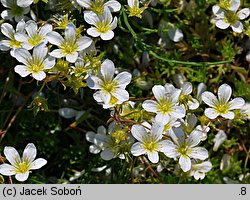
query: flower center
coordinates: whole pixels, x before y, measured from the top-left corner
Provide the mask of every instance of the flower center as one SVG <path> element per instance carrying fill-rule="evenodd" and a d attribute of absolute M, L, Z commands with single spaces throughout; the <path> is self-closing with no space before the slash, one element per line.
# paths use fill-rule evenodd
<path fill-rule="evenodd" d="M 14 3 L 11 7 L 12 8 L 10 8 L 13 15 L 16 16 L 22 16 L 23 14 L 24 9 L 23 8 L 18 6 Z"/>
<path fill-rule="evenodd" d="M 31 46 L 35 46 L 39 44 L 39 42 L 40 44 L 43 38 L 41 35 L 37 34 L 33 34 L 28 40 L 28 41 Z"/>
<path fill-rule="evenodd" d="M 78 45 L 75 40 L 71 39 L 69 39 L 62 43 L 61 48 L 61 49 L 65 55 L 72 54 L 77 51 Z"/>
<path fill-rule="evenodd" d="M 43 70 L 44 69 L 44 65 L 43 61 L 38 59 L 39 58 L 33 58 L 29 61 L 28 70 L 29 68 L 29 72 L 33 73 L 37 73 Z"/>
<path fill-rule="evenodd" d="M 17 168 L 16 171 L 18 173 L 24 173 L 28 171 L 29 171 L 30 167 L 26 162 L 23 162 L 19 163 Z"/>
<path fill-rule="evenodd" d="M 235 24 L 238 20 L 239 18 L 236 12 L 231 11 L 227 11 L 225 14 L 226 19 L 224 20 L 228 23 L 231 24 Z"/>
<path fill-rule="evenodd" d="M 227 10 L 232 6 L 229 0 L 222 0 L 219 2 L 219 6 L 222 8 Z"/>
<path fill-rule="evenodd" d="M 96 14 L 101 15 L 102 15 L 104 11 L 104 7 L 103 0 L 97 0 L 93 2 L 90 4 L 90 6 L 93 12 L 94 11 Z"/>
<path fill-rule="evenodd" d="M 110 28 L 110 24 L 109 26 L 105 21 L 102 22 L 100 21 L 96 23 L 96 27 L 98 32 L 102 33 L 106 33 Z"/>
<path fill-rule="evenodd" d="M 150 141 L 146 141 L 143 145 L 144 145 L 144 149 L 145 149 L 151 152 L 157 150 L 158 148 L 158 143 L 156 141 L 148 140 Z"/>
<path fill-rule="evenodd" d="M 104 82 L 101 86 L 105 92 L 106 92 L 111 94 L 112 93 L 116 90 L 116 86 L 118 85 L 118 82 L 115 80 L 111 81 L 108 81 Z"/>
<path fill-rule="evenodd" d="M 173 107 L 170 101 L 168 100 L 164 100 L 166 101 L 160 101 L 158 105 L 157 106 L 158 112 L 162 112 L 164 114 L 172 112 L 173 108 Z"/>
<path fill-rule="evenodd" d="M 10 42 L 10 46 L 16 48 L 20 48 L 21 47 L 23 43 L 18 41 L 14 39 L 11 39 Z"/>
<path fill-rule="evenodd" d="M 188 148 L 186 147 L 179 147 L 178 151 L 181 155 L 185 156 L 187 154 Z"/>
<path fill-rule="evenodd" d="M 222 114 L 226 114 L 229 110 L 230 105 L 227 103 L 223 104 L 219 104 L 215 106 L 215 110 L 216 109 L 218 113 Z"/>

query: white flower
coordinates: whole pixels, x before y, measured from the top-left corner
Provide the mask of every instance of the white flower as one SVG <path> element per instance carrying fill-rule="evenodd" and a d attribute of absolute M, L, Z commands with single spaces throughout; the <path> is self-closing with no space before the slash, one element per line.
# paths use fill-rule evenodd
<path fill-rule="evenodd" d="M 16 31 L 14 29 L 12 25 L 8 23 L 3 23 L 1 26 L 1 31 L 8 39 L 1 40 L 0 43 L 0 50 L 5 51 L 7 51 L 11 49 L 10 53 L 13 58 L 14 56 L 14 50 L 18 48 L 22 47 L 23 43 L 16 40 L 15 37 L 16 32 L 22 32 L 23 32 L 25 27 L 25 23 L 22 19 L 17 25 L 16 27 Z"/>
<path fill-rule="evenodd" d="M 114 37 L 114 33 L 113 31 L 117 26 L 117 17 L 114 17 L 114 20 L 113 18 L 110 11 L 107 7 L 104 7 L 104 11 L 102 15 L 98 15 L 95 13 L 91 11 L 88 11 L 84 12 L 84 18 L 87 23 L 94 26 L 95 27 L 88 28 L 87 31 L 88 34 L 93 37 L 98 37 L 100 36 L 102 40 L 110 40 Z"/>
<path fill-rule="evenodd" d="M 206 162 L 196 163 L 192 163 L 192 167 L 190 172 L 190 176 L 192 176 L 197 180 L 201 179 L 201 180 L 205 178 L 205 173 L 209 172 L 212 168 L 212 165 L 210 161 L 204 161 Z"/>
<path fill-rule="evenodd" d="M 89 47 L 92 43 L 92 39 L 88 37 L 84 36 L 79 38 L 78 40 L 76 37 L 76 28 L 74 24 L 73 23 L 69 23 L 66 28 L 65 31 L 65 39 L 58 33 L 54 31 L 51 32 L 47 34 L 47 38 L 50 43 L 55 45 L 59 47 L 59 49 L 56 49 L 49 53 L 52 56 L 56 58 L 60 58 L 65 57 L 68 62 L 74 63 L 77 59 L 79 54 L 78 52 L 83 50 Z"/>
<path fill-rule="evenodd" d="M 92 75 L 87 78 L 87 84 L 89 88 L 99 90 L 94 95 L 95 100 L 100 103 L 102 103 L 104 108 L 107 108 L 115 106 L 116 104 L 120 104 L 128 100 L 129 98 L 129 93 L 125 90 L 126 86 L 130 83 L 132 75 L 130 73 L 126 72 L 122 72 L 120 73 L 114 78 L 115 71 L 115 67 L 113 62 L 110 60 L 106 59 L 101 65 L 98 76 Z"/>
<path fill-rule="evenodd" d="M 114 0 L 109 0 L 105 2 L 105 0 L 76 0 L 79 5 L 85 8 L 94 12 L 99 15 L 102 15 L 104 11 L 104 7 L 108 7 L 111 12 L 117 12 L 121 9 L 121 5 L 118 1 Z"/>
<path fill-rule="evenodd" d="M 47 34 L 51 32 L 53 28 L 52 25 L 48 24 L 43 25 L 43 26 L 38 29 L 38 27 L 35 21 L 31 20 L 27 22 L 26 21 L 26 25 L 25 29 L 27 33 L 26 35 L 24 32 L 19 32 L 15 34 L 15 39 L 18 41 L 23 43 L 23 48 L 29 50 L 41 43 L 47 44 Z"/>
<path fill-rule="evenodd" d="M 34 1 L 35 0 L 17 0 L 17 5 L 20 7 L 27 7 L 31 5 Z"/>
<path fill-rule="evenodd" d="M 173 128 L 174 132 L 171 136 L 174 142 L 174 144 L 172 141 L 168 141 L 168 145 L 166 146 L 164 154 L 168 157 L 176 159 L 177 158 L 179 158 L 179 164 L 182 170 L 185 172 L 189 171 L 191 168 L 191 158 L 202 160 L 204 160 L 208 157 L 208 153 L 206 149 L 201 147 L 195 147 L 201 142 L 200 135 L 193 131 L 190 135 L 186 138 L 185 134 L 182 129 L 178 128 Z"/>
<path fill-rule="evenodd" d="M 16 22 L 18 22 L 24 19 L 24 15 L 28 13 L 30 11 L 30 7 L 19 7 L 17 4 L 17 0 L 1 0 L 2 5 L 7 8 L 9 8 L 9 9 L 2 11 L 1 16 L 3 19 L 8 20 L 12 19 L 14 17 Z"/>
<path fill-rule="evenodd" d="M 75 120 L 77 120 L 86 112 L 84 111 L 79 111 L 72 108 L 60 108 L 58 111 L 60 116 L 65 117 L 63 118 L 69 119 L 75 117 Z"/>
<path fill-rule="evenodd" d="M 133 16 L 135 16 L 139 18 L 143 17 L 141 15 L 143 12 L 147 7 L 143 7 L 139 8 L 139 0 L 127 0 L 128 5 L 127 8 L 128 9 L 130 14 L 128 15 L 132 17 Z"/>
<path fill-rule="evenodd" d="M 235 2 L 235 4 L 231 4 L 233 5 L 227 9 L 229 10 L 225 10 L 218 5 L 214 5 L 212 8 L 215 18 L 212 20 L 214 21 L 216 26 L 221 29 L 227 29 L 230 25 L 233 30 L 233 31 L 237 33 L 241 33 L 242 32 L 244 28 L 242 23 L 239 21 L 245 19 L 249 16 L 250 12 L 250 9 L 248 8 L 244 8 L 237 12 L 238 9 L 240 5 L 240 0 L 238 5 L 238 2 Z"/>
<path fill-rule="evenodd" d="M 181 30 L 175 26 L 174 25 L 170 26 L 170 24 L 168 28 L 169 28 L 168 34 L 171 40 L 175 42 L 180 42 L 183 38 L 183 34 Z"/>
<path fill-rule="evenodd" d="M 165 140 L 161 140 L 162 138 L 163 127 L 162 125 L 158 123 L 154 123 L 152 126 L 150 133 L 148 133 L 146 129 L 143 126 L 139 125 L 133 125 L 131 131 L 132 134 L 134 138 L 138 140 L 139 142 L 134 143 L 131 148 L 131 153 L 135 156 L 139 156 L 145 154 L 147 155 L 149 160 L 153 163 L 157 163 L 159 161 L 159 157 L 158 152 L 164 152 L 168 143 L 169 142 Z"/>
<path fill-rule="evenodd" d="M 55 60 L 52 56 L 47 57 L 48 49 L 43 43 L 41 43 L 33 49 L 33 55 L 31 55 L 29 51 L 23 48 L 16 49 L 14 53 L 15 58 L 20 62 L 24 64 L 25 65 L 19 65 L 15 66 L 14 71 L 20 75 L 20 76 L 25 77 L 31 74 L 34 79 L 38 80 L 42 80 L 46 77 L 46 73 L 43 70 L 50 69 L 55 65 Z"/>
<path fill-rule="evenodd" d="M 218 132 L 215 136 L 214 141 L 213 139 L 214 143 L 213 151 L 217 151 L 219 147 L 227 138 L 227 137 L 226 133 L 222 130 L 218 131 Z"/>
<path fill-rule="evenodd" d="M 241 108 L 241 112 L 246 115 L 246 118 L 250 120 L 250 103 L 246 102 L 248 103 L 244 103 L 246 104 Z"/>
<path fill-rule="evenodd" d="M 178 102 L 181 91 L 182 90 L 176 89 L 171 89 L 167 86 L 155 85 L 152 89 L 154 95 L 157 101 L 153 100 L 147 100 L 143 102 L 142 107 L 147 111 L 156 113 L 156 117 L 155 118 L 157 122 L 161 122 L 165 125 L 169 120 L 170 116 L 174 117 L 179 119 L 184 117 L 186 113 L 185 108 L 182 106 L 178 106 L 177 103 Z"/>
<path fill-rule="evenodd" d="M 15 178 L 19 181 L 23 181 L 27 180 L 28 177 L 31 169 L 32 170 L 38 169 L 44 166 L 47 162 L 45 159 L 41 158 L 35 159 L 37 152 L 35 145 L 33 143 L 29 143 L 25 148 L 21 159 L 20 156 L 16 149 L 8 146 L 4 148 L 4 154 L 6 158 L 10 163 L 11 164 L 4 164 L 0 165 L 0 172 L 2 175 L 9 176 L 15 175 Z"/>
<path fill-rule="evenodd" d="M 101 154 L 100 155 L 103 160 L 110 160 L 115 157 L 118 153 L 119 149 L 119 146 L 122 144 L 119 142 L 117 143 L 114 137 L 113 137 L 109 134 L 112 134 L 116 132 L 116 128 L 117 128 L 115 123 L 111 123 L 108 128 L 108 133 L 107 135 L 107 130 L 102 126 L 98 127 L 96 135 L 94 132 L 90 131 L 86 133 L 86 140 L 94 144 L 89 147 L 90 152 L 94 154 L 97 154 L 101 152 Z M 123 155 L 124 154 L 120 154 L 119 156 L 122 160 Z"/>
<path fill-rule="evenodd" d="M 191 83 L 189 82 L 184 82 L 181 86 L 181 92 L 179 100 L 179 103 L 182 104 L 187 105 L 190 110 L 194 110 L 198 108 L 199 107 L 199 103 L 197 99 L 193 98 L 190 94 L 192 93 L 193 87 Z"/>
<path fill-rule="evenodd" d="M 235 115 L 231 110 L 237 109 L 241 109 L 245 103 L 244 99 L 238 97 L 230 101 L 229 100 L 231 96 L 232 92 L 232 90 L 230 86 L 226 84 L 222 84 L 218 89 L 218 100 L 217 98 L 213 93 L 205 91 L 202 95 L 202 100 L 208 105 L 213 108 L 206 108 L 205 110 L 205 114 L 208 118 L 213 119 L 214 119 L 220 115 L 221 116 L 227 119 L 233 119 Z"/>

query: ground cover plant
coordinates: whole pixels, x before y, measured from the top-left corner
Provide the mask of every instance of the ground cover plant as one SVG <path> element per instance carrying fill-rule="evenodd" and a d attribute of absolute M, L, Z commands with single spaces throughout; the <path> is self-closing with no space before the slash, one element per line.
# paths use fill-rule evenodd
<path fill-rule="evenodd" d="M 249 133 L 250 105 L 250 81 L 249 77 L 250 59 L 250 2 L 245 0 L 123 0 L 1 0 L 0 75 L 0 183 L 201 183 L 250 183 L 250 137 Z"/>

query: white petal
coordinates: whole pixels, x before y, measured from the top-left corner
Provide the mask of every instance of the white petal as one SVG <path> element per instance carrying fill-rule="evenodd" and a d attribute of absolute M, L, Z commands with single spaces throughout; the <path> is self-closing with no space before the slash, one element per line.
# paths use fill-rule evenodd
<path fill-rule="evenodd" d="M 115 68 L 114 64 L 111 60 L 107 59 L 101 64 L 101 68 L 100 70 L 102 77 L 103 75 L 104 80 L 112 80 L 115 72 Z"/>
<path fill-rule="evenodd" d="M 62 52 L 62 50 L 60 49 L 56 49 L 49 53 L 49 55 L 51 55 L 53 57 L 57 58 L 61 58 L 65 56 Z"/>
<path fill-rule="evenodd" d="M 160 101 L 166 98 L 166 94 L 165 87 L 161 85 L 155 85 L 152 89 L 152 91 L 154 95 L 158 102 L 159 101 Z"/>
<path fill-rule="evenodd" d="M 78 57 L 78 52 L 75 52 L 71 54 L 67 54 L 66 56 L 66 60 L 71 63 L 75 63 Z"/>
<path fill-rule="evenodd" d="M 110 30 L 114 30 L 117 26 L 117 17 L 114 17 L 113 21 L 110 25 Z"/>
<path fill-rule="evenodd" d="M 119 101 L 124 102 L 128 100 L 129 100 L 129 93 L 124 89 L 118 89 L 118 87 L 115 91 L 115 92 L 112 93 L 113 96 L 119 100 Z"/>
<path fill-rule="evenodd" d="M 108 31 L 104 33 L 100 33 L 100 36 L 102 40 L 111 40 L 114 36 L 114 32 L 112 30 L 108 30 Z"/>
<path fill-rule="evenodd" d="M 34 47 L 33 52 L 33 56 L 34 58 L 39 60 L 40 62 L 43 61 L 46 56 L 48 52 L 48 50 L 47 45 L 46 47 L 44 43 L 40 43 L 40 44 Z"/>
<path fill-rule="evenodd" d="M 5 23 L 1 25 L 1 31 L 4 35 L 10 39 L 12 39 L 14 35 L 15 31 L 16 30 L 14 30 L 12 25 L 8 23 Z"/>
<path fill-rule="evenodd" d="M 143 147 L 142 143 L 138 142 L 137 142 L 133 144 L 131 148 L 131 152 L 133 156 L 138 156 L 142 155 L 146 153 L 146 151 Z"/>
<path fill-rule="evenodd" d="M 35 160 L 31 163 L 30 169 L 32 170 L 39 169 L 45 165 L 46 163 L 47 165 L 47 161 L 46 160 L 42 158 L 39 158 Z"/>
<path fill-rule="evenodd" d="M 103 16 L 102 16 L 106 23 L 106 24 L 110 24 L 112 21 L 112 15 L 108 7 L 105 6 L 104 9 Z"/>
<path fill-rule="evenodd" d="M 235 24 L 231 25 L 232 28 L 234 32 L 239 33 L 241 33 L 242 32 L 244 28 L 243 29 L 243 24 L 239 21 L 238 20 Z"/>
<path fill-rule="evenodd" d="M 59 115 L 67 119 L 69 119 L 75 117 L 77 112 L 76 111 L 75 109 L 71 108 L 60 108 L 58 111 Z"/>
<path fill-rule="evenodd" d="M 166 140 L 167 145 L 164 147 L 164 153 L 167 157 L 172 158 L 177 158 L 179 154 L 178 151 L 177 146 L 172 142 L 168 140 Z"/>
<path fill-rule="evenodd" d="M 201 96 L 201 97 L 204 102 L 205 103 L 211 107 L 214 107 L 214 104 L 218 102 L 217 98 L 216 97 L 213 93 L 209 92 L 203 92 Z"/>
<path fill-rule="evenodd" d="M 215 136 L 214 141 L 213 139 L 214 143 L 213 151 L 217 151 L 219 147 L 227 138 L 227 137 L 226 133 L 222 130 L 218 131 L 218 132 Z"/>
<path fill-rule="evenodd" d="M 74 24 L 70 22 L 66 27 L 65 32 L 65 38 L 66 40 L 75 41 L 76 37 L 76 28 Z"/>
<path fill-rule="evenodd" d="M 244 20 L 245 19 L 249 16 L 250 12 L 250 9 L 249 8 L 245 8 L 241 10 L 237 13 L 238 15 L 240 20 Z"/>
<path fill-rule="evenodd" d="M 184 107 L 185 106 L 175 106 L 173 111 L 171 113 L 172 116 L 179 119 L 180 118 L 181 118 L 185 117 L 186 113 L 186 111 Z"/>
<path fill-rule="evenodd" d="M 17 65 L 16 67 L 15 65 L 14 71 L 20 75 L 21 77 L 25 77 L 29 75 L 31 72 L 29 71 L 28 70 L 27 66 L 23 65 Z"/>
<path fill-rule="evenodd" d="M 159 123 L 154 123 L 151 128 L 151 137 L 152 137 L 156 140 L 154 141 L 159 141 L 162 137 L 164 127 L 163 124 Z"/>
<path fill-rule="evenodd" d="M 128 72 L 122 72 L 118 74 L 114 79 L 114 80 L 118 81 L 119 85 L 119 87 L 125 88 L 131 81 L 132 75 Z"/>
<path fill-rule="evenodd" d="M 85 11 L 84 14 L 84 19 L 88 24 L 95 25 L 99 22 L 97 21 L 100 21 L 96 13 L 95 13 L 91 11 Z"/>
<path fill-rule="evenodd" d="M 225 84 L 221 85 L 218 89 L 218 98 L 220 102 L 228 102 L 229 98 L 230 99 L 232 92 L 232 91 L 231 87 L 227 84 Z"/>
<path fill-rule="evenodd" d="M 192 84 L 190 82 L 186 82 L 184 83 L 183 83 L 181 87 L 182 89 L 182 93 L 186 95 L 192 94 L 191 93 L 193 89 Z"/>
<path fill-rule="evenodd" d="M 157 106 L 158 105 L 156 101 L 152 100 L 147 100 L 145 101 L 144 101 L 142 105 L 143 109 L 144 109 L 149 112 L 153 112 L 156 113 L 158 109 Z"/>
<path fill-rule="evenodd" d="M 221 29 L 227 29 L 230 25 L 230 24 L 226 22 L 222 19 L 220 19 L 216 21 L 216 26 Z"/>
<path fill-rule="evenodd" d="M 103 5 L 108 6 L 111 12 L 116 12 L 120 10 L 121 9 L 121 5 L 118 1 L 114 0 L 110 0 Z"/>
<path fill-rule="evenodd" d="M 103 87 L 99 86 L 103 84 L 103 82 L 99 77 L 95 76 L 89 76 L 86 80 L 88 87 L 92 89 L 100 89 Z"/>
<path fill-rule="evenodd" d="M 161 113 L 159 111 L 155 117 L 156 122 L 163 123 L 161 124 L 165 125 L 169 122 L 170 118 L 169 114 L 165 113 Z"/>
<path fill-rule="evenodd" d="M 16 32 L 14 36 L 17 41 L 22 42 L 27 42 L 29 38 L 28 37 L 25 33 L 21 32 L 17 32 L 17 34 Z"/>
<path fill-rule="evenodd" d="M 191 168 L 191 161 L 189 157 L 187 156 L 181 156 L 179 160 L 179 162 L 181 169 L 185 172 L 189 171 Z"/>
<path fill-rule="evenodd" d="M 228 9 L 232 11 L 237 11 L 240 6 L 241 2 L 240 0 L 230 0 L 231 5 L 232 6 Z"/>
<path fill-rule="evenodd" d="M 173 103 L 177 103 L 179 99 L 181 92 L 181 90 L 179 89 L 173 89 L 171 93 L 171 96 L 170 97 Z"/>
<path fill-rule="evenodd" d="M 89 148 L 90 153 L 97 154 L 101 152 L 99 151 L 103 150 L 99 147 L 95 145 L 90 145 Z"/>
<path fill-rule="evenodd" d="M 94 27 L 89 28 L 87 30 L 87 34 L 93 37 L 97 37 L 100 36 L 101 33 L 97 31 L 98 30 Z"/>
<path fill-rule="evenodd" d="M 57 46 L 61 46 L 61 44 L 62 44 L 64 40 L 62 36 L 58 33 L 54 31 L 51 32 L 47 34 L 47 38 L 50 43 L 55 45 Z"/>
<path fill-rule="evenodd" d="M 46 73 L 43 71 L 39 71 L 41 72 L 33 73 L 32 74 L 33 78 L 39 81 L 44 80 L 42 79 L 46 78 Z"/>
<path fill-rule="evenodd" d="M 19 7 L 26 7 L 30 6 L 33 2 L 35 0 L 17 0 L 16 2 Z"/>
<path fill-rule="evenodd" d="M 5 176 L 10 176 L 16 174 L 16 168 L 11 165 L 7 164 L 1 164 L 0 167 L 0 174 L 4 175 Z"/>
<path fill-rule="evenodd" d="M 35 159 L 37 152 L 37 150 L 34 144 L 32 143 L 30 143 L 25 147 L 22 158 L 25 162 L 30 163 Z"/>
<path fill-rule="evenodd" d="M 6 146 L 4 149 L 4 154 L 6 158 L 12 165 L 16 165 L 16 164 L 21 162 L 21 160 L 19 154 L 16 149 L 12 147 Z"/>
<path fill-rule="evenodd" d="M 79 5 L 86 8 L 90 8 L 91 0 L 76 0 Z"/>
<path fill-rule="evenodd" d="M 183 39 L 183 35 L 182 31 L 178 28 L 174 26 L 173 26 L 169 28 L 168 34 L 171 40 L 175 42 L 178 42 L 182 40 Z"/>
<path fill-rule="evenodd" d="M 235 115 L 234 112 L 230 111 L 226 112 L 228 113 L 221 114 L 221 116 L 227 119 L 234 119 Z"/>
<path fill-rule="evenodd" d="M 210 119 L 214 119 L 219 116 L 218 112 L 213 108 L 206 108 L 205 111 L 205 116 L 209 118 Z"/>
<path fill-rule="evenodd" d="M 16 180 L 20 181 L 21 182 L 26 181 L 27 180 L 29 175 L 29 171 L 28 171 L 24 173 L 19 173 L 15 175 Z"/>
<path fill-rule="evenodd" d="M 92 39 L 86 36 L 84 36 L 82 37 L 77 40 L 78 48 L 78 49 L 76 50 L 81 51 L 89 47 L 92 43 L 93 42 Z"/>
<path fill-rule="evenodd" d="M 26 30 L 29 36 L 30 37 L 36 34 L 37 34 L 37 30 L 38 28 L 36 23 L 32 20 L 31 20 L 27 22 L 26 21 L 26 26 L 25 30 Z"/>
<path fill-rule="evenodd" d="M 51 24 L 44 24 L 46 25 L 42 26 L 39 32 L 39 34 L 43 35 L 41 36 L 45 36 L 50 32 L 52 32 L 53 28 Z"/>
<path fill-rule="evenodd" d="M 112 152 L 112 151 L 108 149 L 104 149 L 101 153 L 101 157 L 102 159 L 107 161 L 112 159 L 114 156 L 114 152 Z"/>
<path fill-rule="evenodd" d="M 11 11 L 12 10 L 4 10 L 3 12 L 2 10 L 1 17 L 6 20 L 10 19 L 14 17 Z"/>
<path fill-rule="evenodd" d="M 159 156 L 157 151 L 153 151 L 151 152 L 147 152 L 148 158 L 152 163 L 158 163 L 159 161 Z"/>
<path fill-rule="evenodd" d="M 208 152 L 205 148 L 199 147 L 194 147 L 196 148 L 191 148 L 188 152 L 188 156 L 189 156 L 195 159 L 206 160 L 204 159 L 208 158 L 209 154 L 208 156 Z"/>
<path fill-rule="evenodd" d="M 193 147 L 199 144 L 201 140 L 201 137 L 200 132 L 196 131 L 192 131 L 188 138 L 186 139 L 187 143 L 187 146 Z"/>
<path fill-rule="evenodd" d="M 192 98 L 192 100 L 189 100 L 187 104 L 190 110 L 194 110 L 198 108 L 199 106 L 199 101 L 196 99 Z"/>
<path fill-rule="evenodd" d="M 50 56 L 48 57 L 44 60 L 44 69 L 50 69 L 54 67 L 55 63 L 55 58 L 54 58 Z"/>
<path fill-rule="evenodd" d="M 230 106 L 230 110 L 236 109 L 240 109 L 244 106 L 245 102 L 246 101 L 242 98 L 238 97 L 239 98 L 236 98 L 232 100 L 229 102 Z"/>
<path fill-rule="evenodd" d="M 20 49 L 16 49 L 14 53 L 16 59 L 20 62 L 26 65 L 29 65 L 28 59 L 30 59 L 32 57 L 28 50 L 27 50 L 23 48 L 18 48 Z"/>
<path fill-rule="evenodd" d="M 131 131 L 132 134 L 134 138 L 141 142 L 143 142 L 144 137 L 145 137 L 147 136 L 147 132 L 145 128 L 143 126 L 139 125 L 133 125 Z"/>

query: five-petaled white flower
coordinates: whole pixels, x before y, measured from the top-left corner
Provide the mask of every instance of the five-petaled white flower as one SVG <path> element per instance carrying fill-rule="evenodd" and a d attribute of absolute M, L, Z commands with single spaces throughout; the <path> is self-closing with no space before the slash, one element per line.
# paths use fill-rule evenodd
<path fill-rule="evenodd" d="M 191 158 L 202 160 L 204 160 L 208 157 L 208 153 L 206 149 L 202 147 L 195 147 L 200 143 L 201 139 L 200 135 L 198 132 L 194 131 L 187 137 L 186 136 L 182 129 L 178 128 L 173 128 L 174 131 L 172 132 L 171 137 L 173 139 L 174 143 L 171 141 L 167 140 L 167 145 L 165 149 L 164 153 L 167 157 L 174 158 L 174 159 L 179 158 L 179 164 L 182 170 L 185 172 L 189 171 L 191 168 Z"/>
<path fill-rule="evenodd" d="M 143 12 L 147 7 L 143 7 L 139 8 L 139 0 L 127 0 L 128 5 L 126 6 L 130 13 L 129 16 L 135 16 L 139 18 L 143 17 L 141 15 Z"/>
<path fill-rule="evenodd" d="M 126 86 L 130 83 L 132 75 L 128 72 L 123 72 L 119 73 L 114 79 L 115 69 L 115 67 L 113 62 L 110 60 L 106 59 L 101 65 L 98 76 L 92 75 L 87 78 L 87 84 L 89 88 L 99 90 L 94 95 L 95 100 L 100 103 L 102 103 L 104 108 L 107 108 L 115 106 L 116 104 L 120 104 L 128 100 L 129 98 L 129 93 L 125 90 Z"/>
<path fill-rule="evenodd" d="M 121 9 L 121 5 L 118 1 L 114 0 L 109 0 L 105 2 L 105 0 L 76 0 L 79 5 L 85 8 L 94 12 L 99 15 L 102 15 L 104 11 L 104 7 L 108 7 L 109 8 L 111 12 L 117 12 Z"/>
<path fill-rule="evenodd" d="M 161 122 L 165 125 L 169 120 L 170 116 L 174 117 L 178 119 L 184 117 L 186 113 L 184 106 L 181 106 L 177 105 L 181 92 L 181 90 L 177 89 L 169 89 L 168 85 L 164 86 L 159 85 L 155 85 L 152 89 L 154 95 L 157 101 L 153 100 L 147 100 L 143 102 L 142 107 L 147 111 L 156 113 L 156 117 L 155 118 L 157 122 Z"/>
<path fill-rule="evenodd" d="M 232 93 L 232 90 L 230 86 L 226 84 L 222 84 L 218 89 L 218 100 L 217 98 L 214 94 L 210 92 L 205 91 L 207 92 L 202 93 L 202 100 L 208 105 L 213 108 L 206 108 L 205 110 L 205 114 L 208 118 L 213 119 L 218 118 L 216 117 L 221 116 L 227 119 L 233 119 L 235 115 L 233 111 L 231 110 L 237 109 L 241 109 L 244 105 L 245 103 L 244 99 L 239 97 L 229 101 L 230 98 Z"/>
<path fill-rule="evenodd" d="M 83 36 L 79 38 L 76 37 L 76 28 L 74 24 L 73 23 L 69 23 L 66 27 L 65 32 L 65 39 L 58 33 L 54 31 L 51 32 L 47 34 L 47 38 L 50 43 L 55 45 L 59 47 L 59 49 L 56 49 L 49 53 L 52 56 L 56 58 L 60 58 L 65 57 L 67 61 L 73 63 L 77 60 L 79 53 L 79 51 L 81 51 L 89 47 L 92 43 L 92 39 L 86 36 Z"/>
<path fill-rule="evenodd" d="M 38 169 L 44 166 L 47 162 L 45 159 L 41 158 L 35 159 L 35 158 L 37 154 L 37 150 L 34 144 L 33 143 L 29 143 L 25 148 L 21 159 L 20 156 L 16 149 L 12 147 L 8 146 L 4 148 L 4 154 L 6 158 L 10 163 L 11 164 L 1 164 L 0 167 L 0 174 L 7 176 L 10 176 L 15 175 L 15 178 L 19 181 L 23 181 L 27 180 L 31 169 L 32 170 Z"/>
<path fill-rule="evenodd" d="M 15 58 L 20 62 L 24 64 L 25 65 L 17 65 L 14 69 L 14 71 L 20 75 L 20 76 L 25 77 L 31 74 L 34 79 L 38 80 L 42 80 L 46 77 L 46 73 L 43 70 L 50 69 L 55 66 L 55 58 L 54 58 L 50 56 L 47 57 L 48 49 L 43 43 L 41 43 L 33 49 L 33 55 L 31 55 L 29 51 L 23 48 L 16 49 L 14 53 Z"/>
<path fill-rule="evenodd" d="M 19 22 L 18 23 L 16 27 L 16 31 L 14 29 L 12 25 L 8 23 L 3 23 L 1 26 L 1 31 L 8 39 L 1 40 L 0 43 L 0 50 L 5 51 L 7 51 L 11 49 L 10 53 L 13 58 L 14 56 L 14 50 L 22 47 L 23 43 L 16 40 L 15 37 L 16 32 L 22 32 L 23 32 L 25 27 L 25 23 L 23 20 Z"/>
<path fill-rule="evenodd" d="M 241 33 L 242 32 L 244 28 L 242 23 L 239 21 L 245 19 L 249 16 L 250 12 L 250 9 L 248 8 L 244 8 L 237 12 L 237 11 L 239 8 L 240 4 L 240 0 L 232 0 L 225 5 L 222 3 L 218 5 L 215 5 L 212 7 L 213 13 L 216 16 L 213 18 L 213 22 L 214 20 L 216 26 L 221 29 L 227 29 L 230 25 L 233 30 L 233 31 L 237 33 Z"/>
<path fill-rule="evenodd" d="M 3 19 L 8 20 L 12 19 L 14 17 L 16 22 L 18 22 L 25 19 L 24 15 L 30 12 L 30 7 L 21 7 L 17 5 L 17 0 L 1 0 L 2 5 L 7 8 L 9 9 L 2 11 L 1 16 Z"/>
<path fill-rule="evenodd" d="M 134 138 L 138 140 L 139 142 L 134 143 L 131 148 L 131 153 L 135 156 L 139 156 L 145 154 L 147 155 L 149 160 L 153 163 L 157 163 L 159 161 L 159 157 L 158 152 L 165 152 L 168 142 L 167 140 L 162 140 L 163 134 L 163 130 L 164 126 L 161 125 L 163 124 L 155 123 L 154 123 L 151 128 L 150 133 L 148 133 L 146 129 L 143 126 L 139 125 L 133 125 L 131 131 L 132 134 Z"/>
<path fill-rule="evenodd" d="M 41 43 L 47 44 L 47 34 L 51 32 L 53 28 L 52 25 L 48 24 L 42 25 L 39 29 L 36 22 L 32 20 L 31 20 L 27 22 L 26 21 L 26 25 L 25 29 L 27 33 L 26 35 L 24 32 L 19 32 L 15 34 L 15 39 L 18 41 L 23 43 L 23 48 L 29 50 Z"/>
<path fill-rule="evenodd" d="M 201 180 L 205 178 L 205 173 L 209 172 L 212 168 L 212 163 L 210 161 L 206 161 L 204 162 L 199 163 L 193 162 L 192 161 L 192 166 L 190 172 L 190 176 L 192 176 L 197 180 L 201 179 Z"/>
<path fill-rule="evenodd" d="M 102 15 L 98 15 L 95 13 L 91 11 L 85 11 L 84 14 L 84 18 L 87 23 L 94 26 L 95 27 L 88 28 L 87 31 L 88 34 L 93 37 L 98 37 L 100 36 L 102 40 L 110 40 L 114 37 L 114 33 L 113 31 L 117 26 L 117 17 L 114 17 L 114 20 L 109 9 L 107 8 L 109 7 L 104 7 L 104 11 Z"/>

